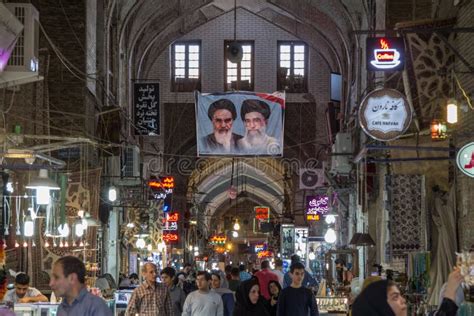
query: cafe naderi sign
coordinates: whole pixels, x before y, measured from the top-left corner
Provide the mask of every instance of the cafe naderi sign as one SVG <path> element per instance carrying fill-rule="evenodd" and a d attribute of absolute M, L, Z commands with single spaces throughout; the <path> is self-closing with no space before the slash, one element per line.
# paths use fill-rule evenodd
<path fill-rule="evenodd" d="M 405 133 L 411 123 L 413 112 L 404 95 L 398 91 L 393 89 L 379 89 L 371 92 L 365 97 L 361 104 L 359 111 L 359 122 L 364 131 L 371 137 L 377 140 L 384 141 L 388 141 L 396 139 Z"/>

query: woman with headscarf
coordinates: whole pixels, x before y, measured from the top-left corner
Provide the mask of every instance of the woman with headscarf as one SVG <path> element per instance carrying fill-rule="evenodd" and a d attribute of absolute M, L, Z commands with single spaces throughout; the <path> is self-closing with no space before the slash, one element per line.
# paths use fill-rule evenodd
<path fill-rule="evenodd" d="M 397 286 L 393 281 L 382 280 L 371 283 L 363 290 L 356 299 L 352 307 L 352 316 L 407 316 L 407 305 Z"/>
<path fill-rule="evenodd" d="M 268 302 L 268 306 L 267 304 L 269 310 L 270 316 L 276 316 L 277 314 L 277 308 L 278 298 L 280 293 L 282 289 L 280 283 L 276 281 L 273 280 L 268 283 L 268 293 L 269 291 L 271 297 L 270 298 L 267 302 Z"/>
<path fill-rule="evenodd" d="M 211 275 L 211 285 L 212 291 L 213 291 L 220 295 L 222 299 L 224 307 L 224 316 L 231 316 L 233 312 L 234 306 L 234 294 L 232 291 L 227 288 L 222 287 L 222 276 L 221 274 L 217 272 L 213 272 Z M 224 277 L 225 279 L 225 274 Z"/>
<path fill-rule="evenodd" d="M 233 312 L 233 316 L 269 316 L 268 312 L 265 306 L 264 299 L 260 296 L 258 279 L 252 278 L 241 283 L 236 293 L 236 302 L 235 307 Z"/>

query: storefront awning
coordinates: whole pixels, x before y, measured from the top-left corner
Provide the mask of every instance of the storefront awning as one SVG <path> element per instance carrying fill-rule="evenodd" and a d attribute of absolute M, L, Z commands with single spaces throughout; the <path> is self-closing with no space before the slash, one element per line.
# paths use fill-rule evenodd
<path fill-rule="evenodd" d="M 43 80 L 44 78 L 43 76 L 39 76 L 37 72 L 33 72 L 9 71 L 4 71 L 0 73 L 0 88 L 7 88 L 15 86 L 34 82 Z"/>

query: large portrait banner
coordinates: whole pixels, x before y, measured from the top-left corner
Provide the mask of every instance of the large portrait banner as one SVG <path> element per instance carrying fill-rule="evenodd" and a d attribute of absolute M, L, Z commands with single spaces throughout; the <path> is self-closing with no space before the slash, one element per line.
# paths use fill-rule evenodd
<path fill-rule="evenodd" d="M 202 94 L 196 91 L 196 118 L 197 140 L 197 156 L 283 156 L 283 141 L 285 98 L 285 92 L 266 93 L 236 92 L 209 94 Z"/>

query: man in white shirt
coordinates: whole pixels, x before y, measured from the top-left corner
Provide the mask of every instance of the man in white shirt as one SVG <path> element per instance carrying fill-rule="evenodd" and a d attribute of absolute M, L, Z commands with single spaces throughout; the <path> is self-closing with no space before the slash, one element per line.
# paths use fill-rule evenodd
<path fill-rule="evenodd" d="M 16 275 L 14 284 L 15 288 L 7 292 L 4 298 L 4 302 L 23 303 L 48 302 L 47 297 L 43 295 L 40 291 L 33 287 L 29 287 L 30 279 L 28 275 L 24 273 L 20 273 Z"/>
<path fill-rule="evenodd" d="M 277 275 L 280 286 L 282 286 L 283 288 L 284 273 L 282 272 L 283 268 L 283 261 L 280 259 L 275 259 L 275 268 L 272 272 Z"/>
<path fill-rule="evenodd" d="M 214 292 L 210 291 L 211 276 L 208 272 L 204 271 L 199 271 L 197 274 L 196 282 L 198 290 L 191 292 L 187 297 L 184 304 L 182 316 L 223 316 L 224 312 L 223 303 L 220 295 Z"/>

